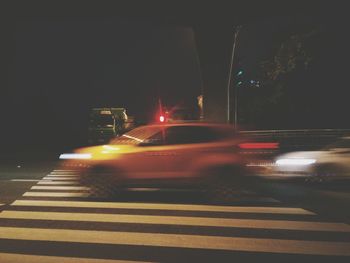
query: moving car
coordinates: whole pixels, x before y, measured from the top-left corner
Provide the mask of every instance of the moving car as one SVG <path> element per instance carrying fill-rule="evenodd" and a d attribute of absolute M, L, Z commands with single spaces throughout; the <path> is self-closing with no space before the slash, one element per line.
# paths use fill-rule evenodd
<path fill-rule="evenodd" d="M 116 138 L 111 140 L 109 144 L 77 149 L 74 153 L 61 155 L 60 159 L 64 160 L 63 165 L 68 166 L 81 167 L 81 181 L 91 189 L 91 195 L 112 195 L 120 190 L 130 187 L 160 186 L 165 187 L 199 187 L 214 198 L 223 200 L 232 198 L 248 177 L 249 172 L 246 165 L 250 156 L 241 153 L 241 146 L 247 140 L 230 125 L 198 123 L 176 123 L 170 124 L 166 123 L 138 127 Z"/>
<path fill-rule="evenodd" d="M 316 182 L 342 181 L 346 181 L 350 179 L 350 137 L 342 137 L 335 142 L 318 151 L 304 151 L 292 152 L 281 155 L 276 158 L 273 170 L 273 176 L 283 178 L 301 178 L 307 181 Z"/>

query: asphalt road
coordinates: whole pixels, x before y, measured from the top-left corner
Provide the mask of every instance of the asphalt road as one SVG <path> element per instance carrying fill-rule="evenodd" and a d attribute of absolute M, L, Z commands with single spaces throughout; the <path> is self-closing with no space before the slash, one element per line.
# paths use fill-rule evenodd
<path fill-rule="evenodd" d="M 139 191 L 135 189 L 122 198 L 111 200 L 97 200 L 87 197 L 86 189 L 77 183 L 77 173 L 72 170 L 60 170 L 51 165 L 40 165 L 35 167 L 5 167 L 0 170 L 0 262 L 110 262 L 118 261 L 163 262 L 232 262 L 236 260 L 260 262 L 271 261 L 318 261 L 327 262 L 332 260 L 348 262 L 350 258 L 350 227 L 343 212 L 331 217 L 327 212 L 328 208 L 315 201 L 318 197 L 313 202 L 303 202 L 303 198 L 307 197 L 311 200 L 313 195 L 300 187 L 298 191 L 289 186 L 264 184 L 257 190 L 244 191 L 243 196 L 226 206 L 209 204 L 196 193 L 161 190 L 147 191 Z"/>

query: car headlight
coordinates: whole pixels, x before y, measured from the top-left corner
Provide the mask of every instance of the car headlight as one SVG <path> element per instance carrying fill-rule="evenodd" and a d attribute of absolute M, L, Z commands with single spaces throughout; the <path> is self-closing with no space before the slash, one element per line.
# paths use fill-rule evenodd
<path fill-rule="evenodd" d="M 92 155 L 89 153 L 64 153 L 59 156 L 59 159 L 91 159 Z"/>
<path fill-rule="evenodd" d="M 313 164 L 316 162 L 316 159 L 306 158 L 282 158 L 275 161 L 276 165 L 281 166 L 305 166 Z"/>

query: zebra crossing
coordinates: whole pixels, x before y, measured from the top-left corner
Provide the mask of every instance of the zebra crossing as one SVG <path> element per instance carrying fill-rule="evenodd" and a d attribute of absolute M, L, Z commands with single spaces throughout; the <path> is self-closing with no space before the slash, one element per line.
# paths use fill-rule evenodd
<path fill-rule="evenodd" d="M 79 172 L 74 170 L 55 170 L 47 175 L 35 185 L 31 187 L 30 191 L 23 194 L 24 197 L 57 197 L 68 198 L 85 197 L 89 197 L 89 187 L 80 186 L 78 180 Z"/>
<path fill-rule="evenodd" d="M 84 198 L 89 197 L 89 188 L 84 186 L 79 185 L 78 179 L 79 175 L 79 172 L 72 170 L 54 170 L 49 174 L 42 178 L 42 180 L 38 180 L 37 184 L 31 187 L 30 191 L 23 194 L 23 197 L 41 197 L 64 198 Z M 263 197 L 260 195 L 246 191 L 247 196 L 241 198 L 251 199 L 254 201 L 273 203 L 279 203 L 279 201 L 270 197 Z M 129 191 L 156 191 L 160 189 L 154 188 L 129 188 Z"/>
<path fill-rule="evenodd" d="M 6 206 L 0 213 L 0 262 L 156 262 L 231 261 L 235 258 L 256 259 L 286 257 L 296 259 L 305 257 L 309 259 L 334 257 L 340 259 L 350 257 L 350 225 L 340 222 L 331 221 L 303 208 L 286 206 L 272 199 L 263 198 L 260 204 L 258 197 L 254 205 L 234 204 L 230 205 L 182 204 L 145 202 L 97 201 L 88 199 L 88 188 L 78 184 L 78 173 L 73 170 L 55 170 L 34 185 L 19 199 Z"/>

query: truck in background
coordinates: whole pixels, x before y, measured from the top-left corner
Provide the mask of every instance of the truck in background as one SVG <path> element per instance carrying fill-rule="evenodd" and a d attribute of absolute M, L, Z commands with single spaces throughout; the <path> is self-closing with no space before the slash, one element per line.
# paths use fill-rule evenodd
<path fill-rule="evenodd" d="M 134 128 L 134 124 L 133 117 L 128 117 L 125 108 L 112 108 L 106 107 L 104 108 L 95 108 L 91 109 L 89 118 L 88 139 L 88 144 L 102 144 L 107 142 L 111 139 L 120 135 L 133 128 Z"/>

